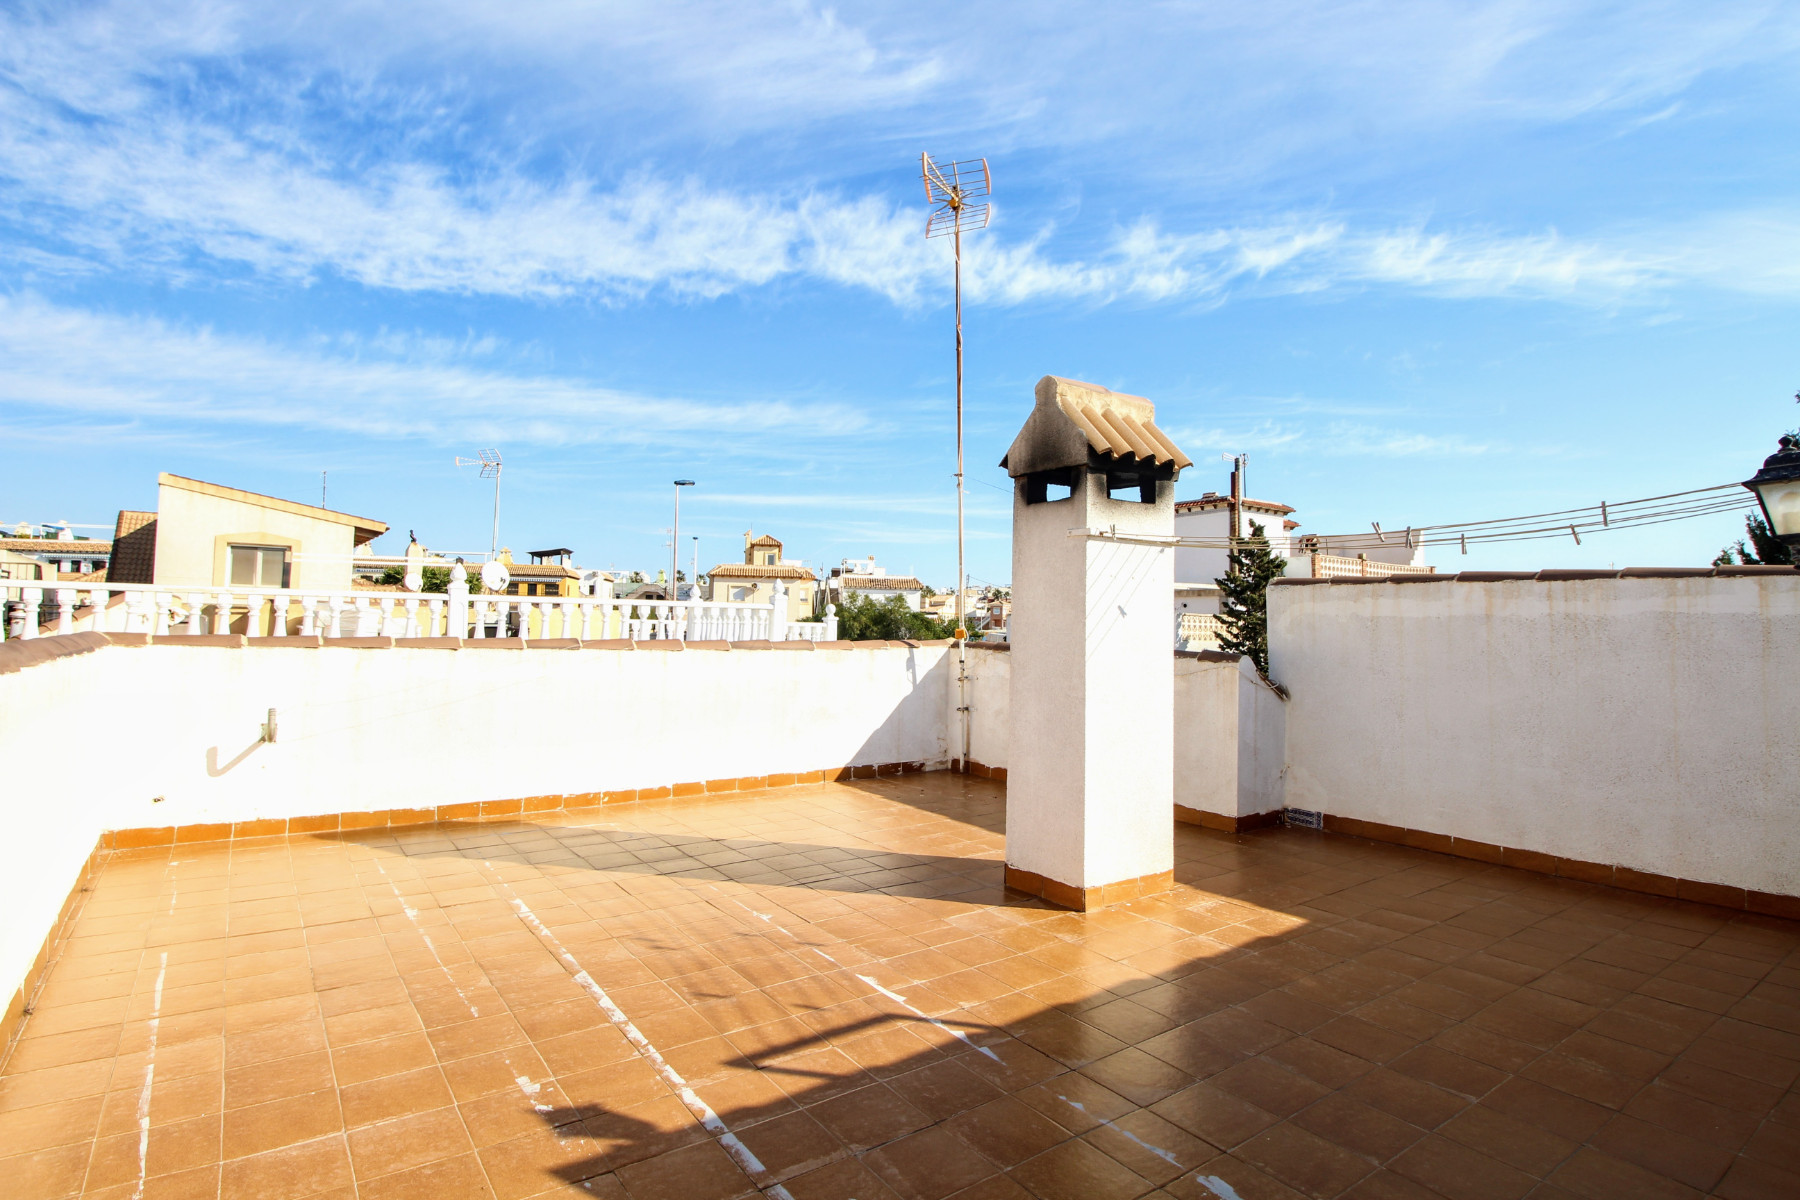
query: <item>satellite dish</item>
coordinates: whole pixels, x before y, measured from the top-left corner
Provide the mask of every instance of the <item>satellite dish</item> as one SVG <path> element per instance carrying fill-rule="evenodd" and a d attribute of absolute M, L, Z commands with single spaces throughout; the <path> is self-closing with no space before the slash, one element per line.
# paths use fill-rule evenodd
<path fill-rule="evenodd" d="M 404 576 L 403 582 L 406 589 L 416 593 L 422 591 L 423 581 L 422 573 L 417 567 L 409 567 Z"/>
<path fill-rule="evenodd" d="M 510 573 L 502 562 L 491 561 L 481 566 L 480 577 L 483 585 L 489 592 L 500 593 L 505 591 L 510 581 Z"/>
<path fill-rule="evenodd" d="M 580 577 L 580 586 L 582 594 L 590 596 L 597 596 L 600 591 L 600 586 L 604 576 L 599 570 L 589 570 Z"/>

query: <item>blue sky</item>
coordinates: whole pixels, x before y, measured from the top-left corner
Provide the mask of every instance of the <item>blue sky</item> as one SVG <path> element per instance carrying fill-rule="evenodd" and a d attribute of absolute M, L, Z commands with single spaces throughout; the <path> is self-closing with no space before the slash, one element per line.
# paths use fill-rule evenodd
<path fill-rule="evenodd" d="M 967 246 L 970 575 L 1009 578 L 1009 489 L 997 464 L 1045 372 L 1144 394 L 1194 462 L 1179 495 L 1223 487 L 1222 453 L 1249 452 L 1252 494 L 1293 504 L 1307 532 L 1331 533 L 1523 514 L 1745 479 L 1800 417 L 1800 7 L 1791 3 L 1303 2 L 1111 4 L 503 3 L 73 3 L 0 5 L 0 519 L 109 523 L 118 507 L 153 507 L 159 469 L 313 502 L 328 469 L 331 505 L 382 519 L 445 551 L 486 548 L 491 492 L 454 458 L 493 445 L 507 457 L 500 539 L 516 549 L 569 544 L 586 566 L 653 569 L 664 561 L 672 478 L 685 477 L 682 560 L 699 533 L 703 565 L 739 558 L 743 529 L 774 532 L 813 565 L 863 553 L 946 586 L 954 575 L 948 247 L 924 240 L 918 152 L 991 160 L 997 215 Z M 1741 531 L 1732 517 L 1435 557 L 1445 569 L 1703 562 Z"/>

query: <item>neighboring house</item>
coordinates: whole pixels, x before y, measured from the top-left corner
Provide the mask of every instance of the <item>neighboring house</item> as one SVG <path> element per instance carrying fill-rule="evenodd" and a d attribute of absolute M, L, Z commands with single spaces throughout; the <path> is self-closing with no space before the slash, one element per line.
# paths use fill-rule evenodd
<path fill-rule="evenodd" d="M 111 542 L 75 537 L 59 538 L 0 538 L 0 578 L 33 578 L 45 581 L 72 580 L 106 568 L 111 556 Z M 34 575 L 22 568 L 25 562 L 37 564 L 41 570 Z"/>
<path fill-rule="evenodd" d="M 918 579 L 908 576 L 891 576 L 870 557 L 863 559 L 843 559 L 839 567 L 832 568 L 826 585 L 829 603 L 841 604 L 846 595 L 859 595 L 881 603 L 892 596 L 900 596 L 911 610 L 921 611 L 924 586 Z"/>
<path fill-rule="evenodd" d="M 1176 502 L 1174 524 L 1176 535 L 1216 540 L 1217 547 L 1181 547 L 1176 550 L 1175 573 L 1178 589 L 1196 589 L 1194 600 L 1210 592 L 1212 608 L 1195 610 L 1217 612 L 1217 589 L 1214 581 L 1227 573 L 1229 563 L 1228 538 L 1251 538 L 1254 525 L 1261 525 L 1275 555 L 1291 557 L 1292 531 L 1299 523 L 1289 518 L 1294 509 L 1284 504 L 1207 492 L 1198 499 Z"/>
<path fill-rule="evenodd" d="M 507 595 L 530 597 L 578 597 L 582 595 L 581 582 L 584 571 L 568 563 L 573 553 L 568 547 L 528 552 L 533 562 L 526 564 L 514 563 L 510 549 L 503 549 L 498 557 L 507 567 L 511 580 L 506 590 Z"/>
<path fill-rule="evenodd" d="M 358 550 L 388 530 L 387 524 L 358 516 L 164 473 L 160 475 L 157 512 L 121 511 L 114 540 L 117 552 L 108 573 L 108 582 L 151 583 L 161 586 L 225 586 L 345 591 L 352 587 L 352 568 Z"/>
<path fill-rule="evenodd" d="M 777 583 L 787 590 L 788 621 L 797 621 L 814 616 L 818 582 L 814 573 L 803 564 L 783 559 L 783 543 L 769 535 L 757 537 L 749 529 L 745 533 L 744 562 L 717 565 L 708 574 L 704 599 L 714 602 L 732 602 L 769 603 Z"/>

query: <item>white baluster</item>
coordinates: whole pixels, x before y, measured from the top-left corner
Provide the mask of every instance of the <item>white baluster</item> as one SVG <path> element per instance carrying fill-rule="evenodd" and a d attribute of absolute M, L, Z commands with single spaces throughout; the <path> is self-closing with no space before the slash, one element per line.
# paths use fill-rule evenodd
<path fill-rule="evenodd" d="M 212 632 L 219 635 L 228 634 L 233 600 L 232 594 L 225 592 L 219 592 L 214 595 L 214 613 L 212 623 Z"/>
<path fill-rule="evenodd" d="M 20 637 L 28 639 L 37 638 L 43 592 L 42 588 L 27 588 L 21 590 L 23 621 Z"/>
<path fill-rule="evenodd" d="M 186 598 L 188 607 L 187 620 L 187 635 L 201 635 L 205 634 L 203 597 L 197 593 L 189 593 Z"/>
<path fill-rule="evenodd" d="M 580 634 L 576 622 L 576 603 L 572 600 L 563 600 L 559 606 L 561 615 L 560 636 L 565 639 L 579 638 Z"/>
<path fill-rule="evenodd" d="M 284 593 L 274 593 L 269 598 L 269 613 L 268 636 L 283 637 L 287 635 L 286 625 L 288 621 L 289 597 Z"/>
<path fill-rule="evenodd" d="M 448 589 L 448 620 L 444 635 L 459 638 L 467 637 L 469 604 L 469 593 L 466 567 L 459 561 L 451 567 Z"/>
<path fill-rule="evenodd" d="M 428 629 L 422 636 L 436 637 L 447 634 L 447 627 L 443 622 L 443 615 L 446 601 L 438 599 L 432 599 L 426 602 L 429 610 Z"/>
<path fill-rule="evenodd" d="M 88 591 L 88 605 L 92 610 L 90 629 L 95 632 L 108 632 L 110 592 L 96 589 Z"/>
<path fill-rule="evenodd" d="M 55 593 L 58 610 L 57 631 L 58 635 L 68 635 L 74 633 L 73 614 L 77 594 L 74 589 L 58 589 Z"/>
<path fill-rule="evenodd" d="M 404 636 L 410 639 L 421 637 L 419 611 L 422 603 L 419 597 L 415 595 L 408 598 L 405 604 L 406 612 Z"/>

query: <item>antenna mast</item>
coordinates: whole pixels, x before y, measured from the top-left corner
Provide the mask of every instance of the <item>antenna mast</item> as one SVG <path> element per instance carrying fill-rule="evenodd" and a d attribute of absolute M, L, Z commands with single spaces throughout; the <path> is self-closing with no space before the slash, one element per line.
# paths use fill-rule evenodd
<path fill-rule="evenodd" d="M 927 239 L 949 235 L 953 240 L 955 319 L 956 405 L 957 573 L 955 607 L 962 745 L 962 770 L 968 773 L 971 735 L 967 690 L 965 604 L 966 580 L 963 409 L 963 343 L 961 285 L 961 237 L 963 230 L 975 231 L 986 227 L 990 218 L 991 179 L 986 158 L 938 163 L 928 154 L 921 153 L 921 173 L 928 202 L 932 207 L 926 226 Z"/>
<path fill-rule="evenodd" d="M 493 522 L 490 555 L 490 561 L 497 559 L 498 541 L 498 519 L 501 473 L 503 465 L 501 453 L 495 448 L 481 450 L 477 459 L 456 458 L 455 462 L 458 467 L 467 466 L 479 466 L 481 478 L 492 478 L 494 482 Z"/>

